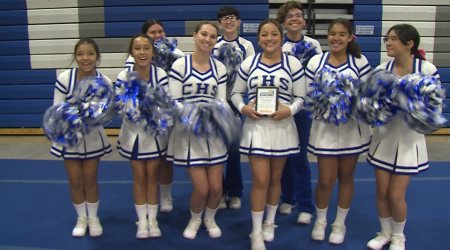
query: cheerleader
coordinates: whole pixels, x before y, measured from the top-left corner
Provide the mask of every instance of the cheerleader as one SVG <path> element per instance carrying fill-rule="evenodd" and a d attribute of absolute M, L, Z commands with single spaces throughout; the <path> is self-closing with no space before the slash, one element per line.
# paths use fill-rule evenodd
<path fill-rule="evenodd" d="M 158 167 L 161 160 L 167 153 L 168 136 L 154 137 L 146 133 L 143 126 L 124 118 L 119 135 L 117 148 L 122 156 L 130 160 L 134 178 L 133 191 L 136 211 L 138 218 L 138 226 L 136 238 L 140 239 L 152 237 L 160 237 L 161 234 L 156 217 L 158 208 Z M 131 71 L 136 71 L 141 79 L 147 82 L 149 87 L 164 86 L 168 85 L 168 80 L 167 75 L 164 70 L 151 65 L 151 59 L 154 54 L 154 46 L 152 40 L 145 34 L 138 34 L 132 38 L 129 47 L 128 52 L 135 60 L 135 65 L 131 68 L 127 68 L 121 71 L 118 76 L 118 81 L 127 81 L 127 73 Z M 121 91 L 118 87 L 117 92 Z"/>
<path fill-rule="evenodd" d="M 375 167 L 377 190 L 377 207 L 382 231 L 366 245 L 370 248 L 377 250 L 382 248 L 386 244 L 391 242 L 389 250 L 405 250 L 405 237 L 403 232 L 407 215 L 407 205 L 405 199 L 405 195 L 411 176 L 428 169 L 428 157 L 425 136 L 408 127 L 402 120 L 401 111 L 386 125 L 375 128 L 367 159 L 370 164 Z M 385 38 L 387 55 L 395 59 L 380 65 L 375 69 L 384 69 L 392 72 L 400 78 L 412 73 L 422 73 L 439 78 L 438 72 L 435 66 L 425 60 L 418 50 L 420 39 L 419 33 L 413 26 L 406 24 L 398 24 L 389 29 Z"/>
<path fill-rule="evenodd" d="M 76 147 L 66 147 L 54 142 L 50 152 L 55 156 L 63 158 L 69 181 L 70 192 L 75 209 L 78 215 L 77 223 L 72 232 L 73 237 L 81 237 L 85 235 L 88 225 L 91 238 L 102 235 L 103 229 L 97 216 L 99 204 L 99 192 L 97 180 L 97 176 L 100 157 L 113 151 L 102 126 L 93 129 L 89 134 L 85 135 L 82 143 Z M 100 73 L 95 69 L 100 58 L 100 54 L 98 46 L 95 41 L 90 38 L 81 38 L 75 46 L 74 59 L 79 67 L 65 71 L 59 75 L 55 84 L 53 105 L 59 105 L 64 102 L 72 102 L 73 92 L 76 84 L 85 77 L 92 76 L 102 76 L 106 83 L 112 87 L 112 83 L 110 79 Z"/>
<path fill-rule="evenodd" d="M 311 120 L 306 110 L 301 110 L 294 116 L 300 143 L 300 154 L 293 157 L 288 158 L 283 172 L 281 181 L 282 195 L 281 199 L 282 203 L 279 209 L 281 214 L 290 214 L 295 206 L 296 201 L 298 205 L 299 214 L 297 220 L 298 223 L 307 224 L 311 223 L 312 215 L 315 209 L 311 199 L 312 194 L 311 185 L 311 179 L 310 168 L 307 153 L 307 148 L 309 140 L 311 125 Z M 291 52 L 295 45 L 304 41 L 310 43 L 315 47 L 317 54 L 322 54 L 320 43 L 316 40 L 302 34 L 302 29 L 306 23 L 304 16 L 304 10 L 302 4 L 298 1 L 288 1 L 282 5 L 278 11 L 277 16 L 278 21 L 283 24 L 287 31 L 282 48 L 283 52 Z"/>
<path fill-rule="evenodd" d="M 141 30 L 142 34 L 146 34 L 154 41 L 156 41 L 161 38 L 165 38 L 166 37 L 164 29 L 162 24 L 159 20 L 155 19 L 148 19 L 142 26 Z M 125 68 L 129 68 L 133 66 L 135 63 L 135 58 L 134 58 L 130 55 L 129 55 L 126 61 Z M 174 51 L 175 54 L 180 56 L 184 56 L 184 54 L 180 49 L 176 48 Z M 172 169 L 172 173 L 173 175 L 173 171 Z"/>
<path fill-rule="evenodd" d="M 238 9 L 232 6 L 224 6 L 219 9 L 217 16 L 219 23 L 219 28 L 224 32 L 223 36 L 218 36 L 218 41 L 212 51 L 213 56 L 219 56 L 219 51 L 220 47 L 226 44 L 231 44 L 236 50 L 236 54 L 239 55 L 241 63 L 245 59 L 256 54 L 252 43 L 243 37 L 238 36 L 238 28 L 241 24 L 240 13 Z M 241 198 L 243 194 L 243 184 L 240 160 L 240 154 L 238 150 L 229 152 L 225 174 L 223 180 L 223 195 L 218 209 L 223 209 L 227 208 L 227 196 L 230 197 L 229 209 L 239 209 L 241 206 Z M 233 111 L 240 116 L 240 114 L 230 100 L 231 91 L 233 86 L 232 84 L 227 84 L 227 100 Z"/>
<path fill-rule="evenodd" d="M 223 166 L 227 158 L 227 149 L 223 141 L 219 138 L 210 138 L 206 139 L 183 131 L 180 123 L 176 123 L 170 136 L 167 160 L 179 167 L 185 167 L 193 184 L 194 190 L 190 198 L 191 218 L 182 235 L 189 239 L 194 239 L 202 221 L 201 217 L 204 209 L 205 213 L 204 223 L 211 238 L 217 238 L 222 234 L 214 219 L 222 194 L 222 182 Z M 196 27 L 193 36 L 195 43 L 195 48 L 193 54 L 179 59 L 173 64 L 169 79 L 169 91 L 173 98 L 181 102 L 186 101 L 199 103 L 217 99 L 224 99 L 226 95 L 226 87 L 227 73 L 224 65 L 216 59 L 210 58 L 210 53 L 217 41 L 218 27 L 209 21 L 202 21 Z"/>
<path fill-rule="evenodd" d="M 319 171 L 319 178 L 316 190 L 316 210 L 317 216 L 311 236 L 313 240 L 324 241 L 327 222 L 326 215 L 332 191 L 337 179 L 339 185 L 337 214 L 336 219 L 332 225 L 332 231 L 329 237 L 329 242 L 333 244 L 341 244 L 344 240 L 346 232 L 345 221 L 354 193 L 354 174 L 359 154 L 368 150 L 371 136 L 371 127 L 357 120 L 353 120 L 337 125 L 320 120 L 313 120 L 308 148 L 309 152 L 317 156 Z M 356 79 L 364 80 L 368 75 L 371 69 L 368 60 L 361 54 L 359 45 L 354 40 L 352 23 L 345 19 L 339 18 L 332 21 L 328 28 L 328 43 L 331 50 L 321 55 L 317 55 L 310 59 L 306 69 L 307 85 L 313 82 L 316 74 L 325 67 Z"/>
<path fill-rule="evenodd" d="M 243 127 L 243 136 L 240 147 L 240 153 L 248 155 L 253 176 L 253 183 L 250 197 L 253 229 L 250 235 L 252 249 L 265 249 L 264 241 L 271 242 L 274 238 L 274 231 L 276 227 L 274 221 L 280 197 L 281 187 L 280 180 L 287 157 L 299 154 L 299 143 L 297 131 L 293 116 L 302 106 L 306 91 L 304 72 L 300 62 L 294 57 L 286 55 L 281 52 L 280 48 L 283 41 L 283 29 L 277 21 L 272 19 L 266 19 L 259 24 L 258 31 L 258 43 L 262 48 L 264 52 L 248 58 L 242 63 L 231 97 L 233 103 L 247 118 Z M 262 86 L 279 87 L 279 99 L 278 110 L 268 116 L 264 117 L 253 108 L 256 98 L 256 89 Z M 243 100 L 243 94 L 248 90 L 249 103 L 245 104 Z M 264 207 L 267 211 L 266 219 L 263 226 Z"/>
<path fill-rule="evenodd" d="M 171 190 L 173 179 L 173 165 L 166 161 L 165 157 L 160 159 L 159 173 L 158 178 L 161 192 L 160 197 L 160 212 L 166 213 L 170 213 L 173 209 L 173 203 L 171 195 Z M 164 29 L 162 24 L 159 20 L 155 19 L 148 19 L 142 26 L 141 30 L 142 34 L 146 34 L 154 41 L 166 37 Z M 128 68 L 132 69 L 135 64 L 135 58 L 130 54 L 127 59 L 125 66 L 125 69 Z M 184 56 L 183 52 L 177 48 L 174 51 L 175 55 Z"/>

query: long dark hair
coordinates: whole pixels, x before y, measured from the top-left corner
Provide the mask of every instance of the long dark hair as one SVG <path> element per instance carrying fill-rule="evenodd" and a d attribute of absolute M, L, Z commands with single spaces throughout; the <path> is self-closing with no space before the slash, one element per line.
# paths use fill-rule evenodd
<path fill-rule="evenodd" d="M 130 41 L 128 48 L 128 54 L 131 55 L 132 53 L 133 43 L 135 39 L 139 37 L 143 37 L 147 39 L 151 45 L 152 46 L 152 50 L 154 54 L 154 57 L 156 57 L 156 53 L 157 53 L 155 48 L 154 41 L 145 33 L 141 33 L 143 34 L 138 34 L 133 37 Z"/>
<path fill-rule="evenodd" d="M 422 60 L 426 59 L 419 53 L 418 49 L 420 42 L 420 36 L 416 28 L 408 24 L 399 24 L 390 28 L 387 33 L 386 36 L 393 30 L 397 36 L 400 41 L 405 45 L 408 45 L 408 42 L 412 40 L 414 44 L 413 45 L 411 49 L 411 54 L 418 58 Z"/>
<path fill-rule="evenodd" d="M 148 19 L 142 26 L 141 31 L 143 34 L 147 34 L 148 29 L 152 26 L 156 24 L 160 25 L 163 29 L 164 31 L 164 28 L 162 24 L 159 20 L 155 19 Z"/>
<path fill-rule="evenodd" d="M 349 34 L 349 36 L 353 36 L 353 27 L 352 23 L 348 20 L 343 18 L 337 18 L 331 22 L 328 28 L 328 35 L 332 26 L 336 24 L 340 24 L 344 26 L 347 30 Z M 361 58 L 361 51 L 360 46 L 356 43 L 354 39 L 352 39 L 352 41 L 348 43 L 347 48 L 346 47 L 347 53 L 348 53 L 357 58 Z"/>
<path fill-rule="evenodd" d="M 85 44 L 91 44 L 93 47 L 96 53 L 96 57 L 98 62 L 100 62 L 100 58 L 101 58 L 99 47 L 97 43 L 91 38 L 87 37 L 83 37 L 85 38 L 81 38 L 76 44 L 74 48 L 74 52 L 72 62 L 70 63 L 73 63 L 76 57 L 76 53 L 79 46 Z"/>

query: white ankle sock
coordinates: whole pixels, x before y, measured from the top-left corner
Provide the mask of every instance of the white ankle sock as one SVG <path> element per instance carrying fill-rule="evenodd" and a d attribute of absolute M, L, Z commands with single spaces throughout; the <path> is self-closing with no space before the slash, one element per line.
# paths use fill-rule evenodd
<path fill-rule="evenodd" d="M 154 219 L 156 219 L 158 210 L 159 204 L 154 205 L 148 204 L 147 203 L 148 216 L 148 220 L 150 221 Z"/>
<path fill-rule="evenodd" d="M 86 202 L 87 206 L 87 209 L 89 218 L 93 218 L 97 217 L 97 213 L 99 205 L 99 201 L 98 201 L 94 203 Z"/>
<path fill-rule="evenodd" d="M 321 209 L 316 206 L 316 208 L 317 220 L 326 221 L 327 221 L 327 217 L 326 219 L 328 207 L 323 209 Z"/>
<path fill-rule="evenodd" d="M 87 217 L 86 208 L 86 202 L 84 202 L 80 204 L 73 204 L 78 215 L 78 217 Z"/>
<path fill-rule="evenodd" d="M 204 218 L 205 220 L 210 219 L 214 219 L 215 215 L 217 211 L 217 207 L 216 209 L 212 209 L 206 206 L 205 207 L 205 214 Z"/>
<path fill-rule="evenodd" d="M 404 228 L 405 226 L 406 220 L 402 222 L 396 222 L 393 220 L 392 219 L 392 223 L 393 233 L 396 234 L 403 234 L 404 232 Z"/>
<path fill-rule="evenodd" d="M 348 213 L 349 212 L 349 208 L 347 209 L 340 208 L 338 205 L 336 219 L 335 218 L 335 223 L 339 223 L 343 225 L 345 225 L 345 221 Z"/>
<path fill-rule="evenodd" d="M 171 198 L 171 190 L 172 184 L 161 184 L 160 182 L 160 186 L 161 198 Z"/>
<path fill-rule="evenodd" d="M 279 205 L 274 206 L 267 204 L 266 205 L 266 221 L 271 222 L 273 223 L 275 218 L 276 213 L 278 206 Z"/>
<path fill-rule="evenodd" d="M 251 232 L 258 232 L 262 231 L 262 224 L 264 213 L 264 211 L 258 212 L 251 211 L 252 217 L 253 231 Z"/>
<path fill-rule="evenodd" d="M 383 218 L 379 217 L 380 222 L 381 226 L 381 232 L 387 233 L 391 234 L 392 232 L 392 221 L 391 217 L 385 218 Z"/>
<path fill-rule="evenodd" d="M 200 219 L 201 220 L 203 212 L 201 212 L 197 214 L 195 213 L 191 210 L 191 219 L 196 220 Z"/>
<path fill-rule="evenodd" d="M 138 219 L 139 220 L 146 220 L 147 218 L 147 204 L 145 203 L 146 204 L 138 205 L 135 204 L 135 208 L 137 213 Z"/>

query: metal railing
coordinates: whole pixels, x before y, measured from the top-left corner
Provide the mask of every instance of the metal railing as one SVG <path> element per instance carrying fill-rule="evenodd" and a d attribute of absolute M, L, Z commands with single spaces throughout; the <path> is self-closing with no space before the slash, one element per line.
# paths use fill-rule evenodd
<path fill-rule="evenodd" d="M 312 6 L 312 3 L 316 1 L 312 0 L 308 0 L 308 17 L 307 26 L 306 35 L 310 37 L 315 38 L 316 28 L 316 13 Z"/>

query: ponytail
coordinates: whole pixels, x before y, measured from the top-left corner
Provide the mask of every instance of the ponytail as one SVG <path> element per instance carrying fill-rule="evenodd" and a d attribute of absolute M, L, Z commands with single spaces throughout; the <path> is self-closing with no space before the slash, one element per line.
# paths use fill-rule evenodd
<path fill-rule="evenodd" d="M 348 53 L 357 58 L 361 58 L 361 50 L 359 45 L 352 38 L 352 41 L 348 43 L 347 48 L 347 53 Z"/>
<path fill-rule="evenodd" d="M 418 58 L 422 60 L 426 60 L 425 57 L 425 51 L 423 51 L 423 55 L 420 50 L 416 49 L 415 51 L 412 51 L 413 56 L 416 58 Z"/>

